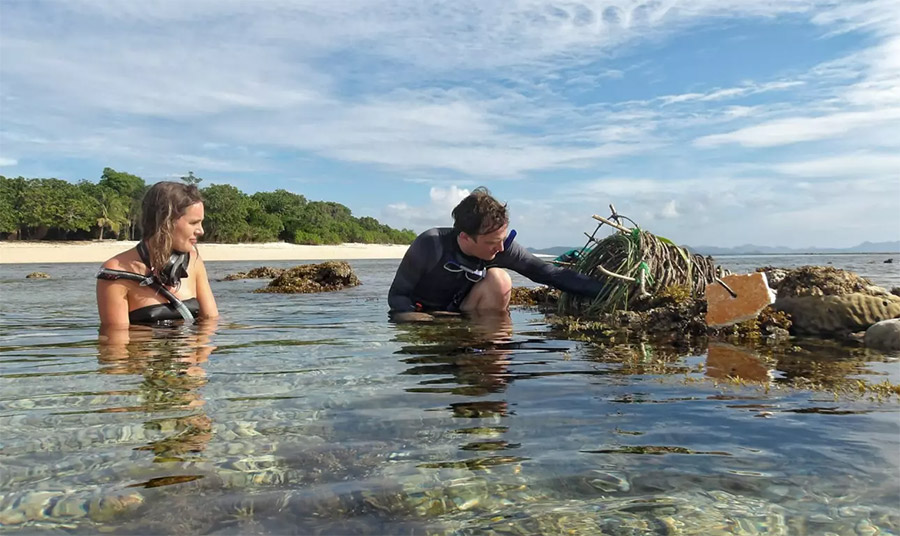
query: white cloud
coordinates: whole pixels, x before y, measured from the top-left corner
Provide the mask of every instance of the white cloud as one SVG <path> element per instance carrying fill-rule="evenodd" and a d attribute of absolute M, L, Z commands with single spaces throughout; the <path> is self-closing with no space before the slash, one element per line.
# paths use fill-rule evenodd
<path fill-rule="evenodd" d="M 891 180 L 895 181 L 900 191 L 900 154 L 870 153 L 866 152 L 841 155 L 808 160 L 782 163 L 773 165 L 773 169 L 783 174 L 815 178 L 841 178 L 846 177 Z"/>
<path fill-rule="evenodd" d="M 664 219 L 671 219 L 679 217 L 680 215 L 677 210 L 675 200 L 671 200 L 665 204 L 660 211 L 658 217 Z"/>
<path fill-rule="evenodd" d="M 736 130 L 728 133 L 703 136 L 694 141 L 697 147 L 716 147 L 724 144 L 735 143 L 749 147 L 767 147 L 826 139 L 846 135 L 860 129 L 868 129 L 878 126 L 896 127 L 896 122 L 900 117 L 900 107 L 857 112 L 844 112 L 816 117 L 792 117 L 774 120 Z"/>
<path fill-rule="evenodd" d="M 12 158 L 0 157 L 0 167 L 14 166 L 18 164 L 17 160 Z"/>
<path fill-rule="evenodd" d="M 767 92 L 786 89 L 804 85 L 804 81 L 794 80 L 792 81 L 777 81 L 759 85 L 755 84 L 750 84 L 738 87 L 716 89 L 705 93 L 688 93 L 676 95 L 670 95 L 659 97 L 658 99 L 664 105 L 693 101 L 706 102 L 724 100 Z"/>
<path fill-rule="evenodd" d="M 460 188 L 453 184 L 450 188 L 444 189 L 437 187 L 432 187 L 429 192 L 429 196 L 431 201 L 432 206 L 446 208 L 454 208 L 461 201 L 470 194 L 469 190 Z"/>
<path fill-rule="evenodd" d="M 413 205 L 403 202 L 389 204 L 382 213 L 382 218 L 394 226 L 401 228 L 409 228 L 423 230 L 433 227 L 442 226 L 446 227 L 452 225 L 451 211 L 464 198 L 469 195 L 470 190 L 452 185 L 446 188 L 430 187 L 428 195 L 428 202 L 421 205 Z"/>

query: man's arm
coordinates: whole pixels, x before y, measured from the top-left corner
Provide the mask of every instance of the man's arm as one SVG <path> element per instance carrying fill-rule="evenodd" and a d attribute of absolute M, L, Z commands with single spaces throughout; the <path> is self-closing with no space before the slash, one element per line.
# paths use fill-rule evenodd
<path fill-rule="evenodd" d="M 408 312 L 416 310 L 413 294 L 418 283 L 429 268 L 429 260 L 435 256 L 435 240 L 424 233 L 419 235 L 406 252 L 396 273 L 388 294 L 389 307 L 391 312 Z"/>
<path fill-rule="evenodd" d="M 536 257 L 514 241 L 508 249 L 497 257 L 498 265 L 504 268 L 508 268 L 522 275 L 535 282 L 551 286 L 566 292 L 592 298 L 597 297 L 603 286 L 603 282 L 570 269 L 557 266 Z"/>

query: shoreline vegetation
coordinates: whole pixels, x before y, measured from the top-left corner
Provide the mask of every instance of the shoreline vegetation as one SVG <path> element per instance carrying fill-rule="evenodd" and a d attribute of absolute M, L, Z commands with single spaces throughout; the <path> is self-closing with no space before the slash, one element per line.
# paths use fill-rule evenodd
<path fill-rule="evenodd" d="M 0 240 L 16 241 L 21 240 L 89 241 L 93 239 L 136 240 L 141 237 L 140 218 L 142 199 L 149 187 L 141 177 L 105 167 L 97 184 L 86 179 L 73 183 L 54 178 L 8 178 L 0 175 Z M 302 245 L 381 244 L 411 244 L 417 234 L 410 229 L 395 229 L 371 217 L 354 217 L 349 208 L 337 202 L 307 200 L 303 195 L 281 189 L 270 192 L 259 191 L 249 195 L 229 184 L 213 184 L 200 188 L 201 179 L 190 172 L 181 181 L 198 187 L 205 204 L 204 242 L 230 244 L 283 242 Z"/>
<path fill-rule="evenodd" d="M 290 260 L 303 261 L 322 260 L 401 259 L 407 249 L 408 245 L 346 243 L 334 245 L 304 245 L 281 242 L 228 244 L 224 243 L 201 243 L 197 245 L 202 257 L 206 262 L 225 261 L 267 261 Z M 0 264 L 101 263 L 115 255 L 136 245 L 137 241 L 104 240 L 100 241 L 0 241 Z"/>

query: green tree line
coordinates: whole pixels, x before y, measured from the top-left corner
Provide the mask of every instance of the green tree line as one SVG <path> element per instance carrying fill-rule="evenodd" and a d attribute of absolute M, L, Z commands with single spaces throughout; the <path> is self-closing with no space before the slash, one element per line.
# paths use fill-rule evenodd
<path fill-rule="evenodd" d="M 83 180 L 75 184 L 55 178 L 0 177 L 0 240 L 34 240 L 139 239 L 141 235 L 140 220 L 141 199 L 149 186 L 138 176 L 105 167 L 98 183 Z M 307 200 L 304 196 L 281 189 L 270 192 L 257 192 L 249 196 L 234 186 L 213 184 L 201 189 L 205 206 L 204 241 L 229 243 L 286 241 L 292 243 L 318 245 L 350 242 L 361 243 L 408 244 L 416 237 L 414 231 L 394 229 L 370 217 L 355 218 L 346 206 L 333 202 Z M 203 180 L 191 172 L 181 179 L 188 183 L 197 184 Z"/>

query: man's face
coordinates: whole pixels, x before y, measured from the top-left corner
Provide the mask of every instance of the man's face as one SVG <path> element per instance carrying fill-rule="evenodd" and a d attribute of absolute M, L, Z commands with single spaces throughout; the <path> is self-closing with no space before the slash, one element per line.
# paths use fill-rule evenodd
<path fill-rule="evenodd" d="M 490 233 L 473 236 L 462 233 L 460 234 L 466 242 L 465 253 L 483 260 L 488 261 L 493 260 L 496 255 L 504 250 L 503 244 L 507 236 L 507 232 L 508 224 Z"/>

